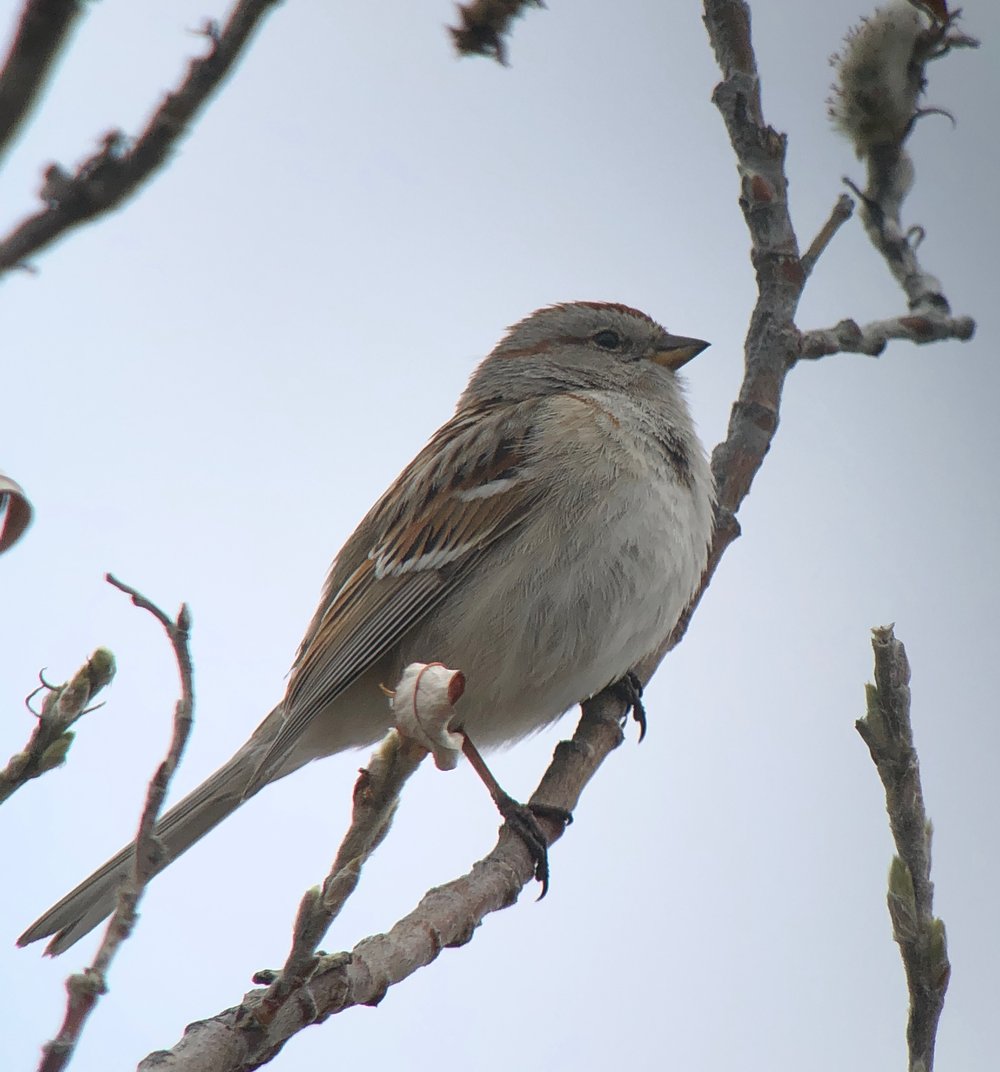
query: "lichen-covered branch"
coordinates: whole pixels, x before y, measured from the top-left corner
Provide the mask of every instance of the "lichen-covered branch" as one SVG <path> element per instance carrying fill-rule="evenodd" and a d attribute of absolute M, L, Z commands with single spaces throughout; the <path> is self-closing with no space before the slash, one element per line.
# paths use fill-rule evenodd
<path fill-rule="evenodd" d="M 132 143 L 118 130 L 109 131 L 102 139 L 100 148 L 71 173 L 54 164 L 48 167 L 40 195 L 46 206 L 20 223 L 0 241 L 0 275 L 13 269 L 28 267 L 28 259 L 74 228 L 115 209 L 168 161 L 170 154 L 245 50 L 257 26 L 278 0 L 239 0 L 223 28 L 208 24 L 203 35 L 209 43 L 208 54 L 190 62 L 186 75 L 177 89 L 167 94 L 138 138 Z"/>
<path fill-rule="evenodd" d="M 855 725 L 868 747 L 885 790 L 887 811 L 896 849 L 889 876 L 888 906 L 895 938 L 903 960 L 910 1000 L 907 1034 L 910 1072 L 932 1072 L 936 1033 L 950 976 L 944 923 L 933 915 L 933 884 L 930 877 L 932 826 L 925 812 L 918 757 L 914 746 L 910 712 L 910 669 L 905 650 L 890 627 L 874 629 L 875 685 L 867 685 L 867 713 Z"/>
<path fill-rule="evenodd" d="M 976 324 L 972 318 L 935 315 L 913 314 L 872 322 L 862 326 L 847 318 L 830 328 L 809 330 L 801 335 L 799 358 L 812 359 L 843 352 L 850 352 L 878 356 L 883 352 L 889 340 L 898 339 L 920 344 L 953 339 L 965 341 L 973 336 Z"/>
<path fill-rule="evenodd" d="M 47 771 L 62 765 L 74 738 L 70 728 L 82 715 L 93 709 L 92 703 L 97 694 L 112 681 L 116 669 L 113 653 L 100 647 L 69 680 L 61 686 L 48 686 L 43 682 L 38 691 L 46 691 L 35 729 L 24 749 L 12 756 L 0 773 L 0 803 L 4 802 L 19 788 Z"/>
<path fill-rule="evenodd" d="M 23 123 L 40 94 L 54 63 L 86 5 L 81 0 L 26 0 L 0 74 L 0 161 L 15 139 Z"/>
<path fill-rule="evenodd" d="M 542 0 L 473 0 L 468 4 L 457 4 L 459 24 L 448 29 L 459 56 L 481 55 L 493 58 L 502 65 L 507 65 L 506 39 L 510 32 L 513 21 L 529 7 L 544 7 Z"/>
<path fill-rule="evenodd" d="M 157 869 L 161 850 L 154 831 L 169 785 L 187 742 L 193 718 L 193 671 L 189 648 L 190 614 L 182 603 L 175 621 L 139 592 L 108 574 L 107 581 L 130 596 L 136 606 L 149 612 L 160 622 L 168 636 L 177 662 L 180 680 L 180 697 L 175 705 L 171 740 L 166 756 L 150 780 L 135 842 L 135 864 L 131 879 L 119 891 L 117 904 L 91 965 L 68 978 L 66 985 L 68 996 L 63 1021 L 58 1034 L 43 1047 L 39 1072 L 61 1072 L 70 1061 L 88 1017 L 105 991 L 107 972 L 119 948 L 132 932 L 137 920 L 137 907 L 146 885 Z"/>

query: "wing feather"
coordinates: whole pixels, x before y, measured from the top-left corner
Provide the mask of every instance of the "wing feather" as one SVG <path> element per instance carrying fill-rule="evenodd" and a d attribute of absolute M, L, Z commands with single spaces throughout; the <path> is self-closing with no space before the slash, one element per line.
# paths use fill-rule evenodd
<path fill-rule="evenodd" d="M 320 606 L 299 651 L 286 694 L 282 724 L 246 791 L 254 792 L 292 748 L 312 721 L 443 599 L 490 544 L 517 526 L 533 508 L 543 490 L 533 478 L 531 417 L 535 402 L 515 407 L 466 409 L 443 426 L 367 515 L 335 561 Z"/>

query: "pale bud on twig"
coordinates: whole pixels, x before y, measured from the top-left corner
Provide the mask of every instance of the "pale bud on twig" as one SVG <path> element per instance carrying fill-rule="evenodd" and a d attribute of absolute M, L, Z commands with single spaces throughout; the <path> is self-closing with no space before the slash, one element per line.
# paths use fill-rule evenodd
<path fill-rule="evenodd" d="M 454 705 L 464 692 L 465 680 L 461 671 L 450 669 L 439 663 L 426 664 L 417 662 L 406 667 L 396 687 L 390 702 L 400 733 L 413 740 L 433 754 L 436 766 L 442 770 L 451 770 L 457 766 L 462 749 L 463 735 L 449 730 L 449 724 L 454 715 Z"/>

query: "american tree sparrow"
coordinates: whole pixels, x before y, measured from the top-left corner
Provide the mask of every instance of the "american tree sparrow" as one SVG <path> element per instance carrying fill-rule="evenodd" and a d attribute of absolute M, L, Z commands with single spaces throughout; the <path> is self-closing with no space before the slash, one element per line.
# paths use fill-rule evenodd
<path fill-rule="evenodd" d="M 624 676 L 667 635 L 692 597 L 705 567 L 712 524 L 713 486 L 709 468 L 675 372 L 708 344 L 670 334 L 647 316 L 623 305 L 581 302 L 546 307 L 512 327 L 473 374 L 456 410 L 368 513 L 335 559 L 320 602 L 296 657 L 285 696 L 232 759 L 163 816 L 157 830 L 167 865 L 259 789 L 319 757 L 372 743 L 386 732 L 392 717 L 379 683 L 393 683 L 411 662 L 440 662 L 463 671 L 468 686 L 455 708 L 455 721 L 479 744 L 494 745 L 521 739 Z M 120 852 L 32 925 L 19 940 L 22 945 L 54 934 L 47 951 L 61 953 L 112 912 L 117 888 L 132 867 L 130 847 Z"/>

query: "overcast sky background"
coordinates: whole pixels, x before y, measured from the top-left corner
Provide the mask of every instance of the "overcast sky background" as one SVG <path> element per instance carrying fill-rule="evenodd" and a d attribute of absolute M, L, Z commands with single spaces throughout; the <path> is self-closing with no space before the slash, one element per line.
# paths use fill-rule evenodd
<path fill-rule="evenodd" d="M 449 413 L 471 369 L 510 323 L 545 303 L 582 298 L 624 301 L 713 346 L 689 367 L 690 402 L 709 448 L 724 434 L 755 292 L 732 152 L 709 96 L 718 76 L 696 4 L 553 2 L 516 25 L 509 70 L 484 60 L 456 60 L 444 30 L 451 2 L 332 5 L 301 0 L 281 6 L 165 172 L 115 216 L 74 234 L 2 286 L 3 411 L 0 463 L 32 496 L 38 518 L 20 546 L 0 560 L 0 753 L 17 751 L 32 727 L 22 705 L 39 668 L 63 681 L 99 643 L 114 649 L 120 669 L 106 706 L 83 720 L 67 766 L 22 790 L 0 812 L 4 1068 L 29 1069 L 62 1017 L 64 977 L 90 960 L 97 933 L 55 962 L 12 946 L 23 927 L 132 835 L 147 780 L 166 747 L 177 676 L 162 630 L 101 579 L 109 569 L 172 611 L 184 599 L 193 609 L 198 717 L 174 800 L 227 759 L 276 700 L 331 558 L 371 503 Z M 935 843 L 936 910 L 947 923 L 954 974 L 939 1035 L 940 1068 L 993 1069 L 998 988 L 997 559 L 998 61 L 1000 10 L 971 0 L 963 23 L 985 46 L 933 64 L 927 101 L 956 115 L 923 120 L 911 140 L 918 178 L 905 218 L 926 228 L 922 260 L 980 329 L 971 344 L 892 345 L 880 360 L 848 354 L 801 366 L 789 377 L 777 441 L 740 517 L 745 535 L 730 549 L 685 639 L 648 689 L 649 736 L 641 748 L 630 738 L 585 793 L 572 828 L 552 853 L 552 892 L 489 918 L 471 942 L 391 991 L 378 1009 L 354 1009 L 295 1038 L 272 1066 L 290 1072 L 329 1066 L 425 1069 L 878 1070 L 904 1067 L 906 992 L 883 898 L 891 848 L 880 783 L 854 726 L 871 672 L 869 627 L 894 621 L 913 661 L 914 719 Z M 178 1039 L 185 1025 L 237 1002 L 257 969 L 281 965 L 301 892 L 324 877 L 343 828 L 359 753 L 317 763 L 263 793 L 154 882 L 74 1063 L 78 1070 L 122 1069 Z M 0 179 L 0 227 L 33 210 L 43 165 L 78 163 L 112 125 L 134 133 L 201 43 L 186 31 L 225 9 L 217 0 L 93 4 L 38 113 Z M 754 28 L 768 121 L 788 134 L 792 216 L 806 245 L 859 165 L 825 120 L 830 54 L 864 8 L 860 0 L 799 4 L 757 0 Z M 398 821 L 324 946 L 346 949 L 407 913 L 427 888 L 461 874 L 494 844 L 497 816 L 467 766 L 446 776 L 427 765 L 408 787 Z M 820 262 L 800 307 L 802 329 L 903 313 L 903 296 L 852 220 Z M 519 797 L 531 793 L 572 718 L 494 759 L 500 780 Z"/>

